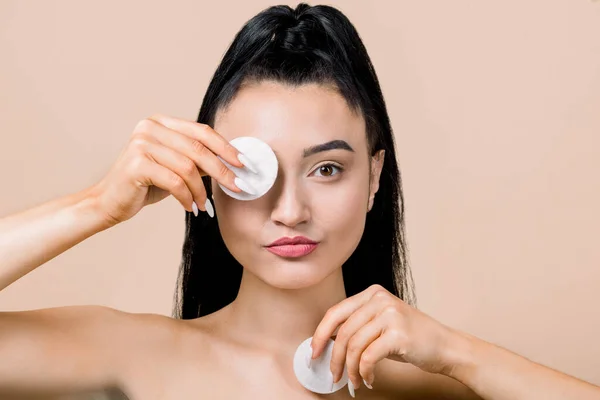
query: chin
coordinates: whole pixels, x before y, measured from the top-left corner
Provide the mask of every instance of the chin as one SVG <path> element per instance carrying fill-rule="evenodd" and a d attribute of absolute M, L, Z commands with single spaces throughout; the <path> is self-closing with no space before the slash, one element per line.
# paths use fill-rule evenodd
<path fill-rule="evenodd" d="M 310 287 L 318 284 L 324 280 L 332 271 L 326 271 L 317 264 L 308 262 L 285 262 L 262 264 L 267 267 L 254 272 L 260 279 L 269 285 L 277 288 L 295 290 Z"/>

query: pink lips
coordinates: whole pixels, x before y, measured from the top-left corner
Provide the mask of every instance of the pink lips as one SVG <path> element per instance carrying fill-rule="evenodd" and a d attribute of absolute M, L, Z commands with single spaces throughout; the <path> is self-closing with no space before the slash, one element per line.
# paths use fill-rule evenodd
<path fill-rule="evenodd" d="M 298 236 L 291 238 L 285 237 L 277 240 L 266 246 L 266 249 L 272 253 L 284 257 L 296 258 L 304 256 L 315 250 L 318 245 L 318 243 L 312 240 L 302 236 Z"/>

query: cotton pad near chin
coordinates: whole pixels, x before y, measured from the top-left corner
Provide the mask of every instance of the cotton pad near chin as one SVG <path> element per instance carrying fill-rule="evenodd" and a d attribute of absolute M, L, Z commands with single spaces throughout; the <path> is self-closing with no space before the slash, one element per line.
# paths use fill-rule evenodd
<path fill-rule="evenodd" d="M 337 383 L 333 384 L 333 379 L 330 368 L 334 341 L 330 339 L 321 355 L 316 359 L 312 360 L 310 369 L 307 364 L 311 356 L 312 352 L 310 345 L 312 336 L 300 344 L 297 349 L 294 356 L 293 363 L 294 372 L 299 382 L 307 389 L 313 392 L 321 394 L 327 394 L 335 392 L 344 387 L 348 382 L 347 370 L 345 366 L 342 377 Z"/>
<path fill-rule="evenodd" d="M 275 154 L 269 145 L 259 139 L 252 137 L 239 137 L 230 141 L 230 144 L 247 157 L 256 169 L 258 173 L 254 173 L 246 168 L 239 168 L 231 165 L 220 157 L 218 158 L 237 176 L 250 185 L 257 194 L 251 194 L 243 191 L 238 193 L 230 190 L 219 183 L 220 188 L 227 194 L 232 197 L 239 200 L 253 200 L 262 196 L 270 190 L 276 180 L 278 172 L 278 162 Z"/>

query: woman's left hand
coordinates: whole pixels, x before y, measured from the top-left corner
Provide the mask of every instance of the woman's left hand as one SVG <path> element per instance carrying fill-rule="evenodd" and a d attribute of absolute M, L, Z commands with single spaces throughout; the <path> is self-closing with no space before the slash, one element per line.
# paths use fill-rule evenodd
<path fill-rule="evenodd" d="M 442 373 L 451 367 L 449 360 L 449 342 L 455 336 L 456 332 L 406 303 L 379 285 L 372 285 L 364 291 L 346 299 L 329 309 L 316 329 L 311 345 L 314 359 L 319 357 L 327 342 L 338 328 L 330 366 L 335 382 L 340 380 L 346 363 L 349 378 L 355 388 L 359 387 L 363 378 L 368 387 L 373 383 L 375 365 L 385 358 L 412 364 L 429 373 Z"/>

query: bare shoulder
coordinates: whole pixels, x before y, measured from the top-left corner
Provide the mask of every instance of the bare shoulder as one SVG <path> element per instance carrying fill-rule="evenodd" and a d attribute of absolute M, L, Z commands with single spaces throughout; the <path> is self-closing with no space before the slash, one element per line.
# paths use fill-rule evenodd
<path fill-rule="evenodd" d="M 120 325 L 121 333 L 129 343 L 132 351 L 138 352 L 137 356 L 144 357 L 143 354 L 147 354 L 155 358 L 162 355 L 171 357 L 185 354 L 193 346 L 199 349 L 209 344 L 208 336 L 211 330 L 210 318 L 205 317 L 192 320 L 182 320 L 158 314 L 146 313 L 134 313 L 120 312 L 122 316 Z"/>
<path fill-rule="evenodd" d="M 90 394 L 115 389 L 128 395 L 129 389 L 133 388 L 133 394 L 143 394 L 129 398 L 151 398 L 154 393 L 160 393 L 169 380 L 180 376 L 182 371 L 191 371 L 194 376 L 210 370 L 206 361 L 210 351 L 204 332 L 209 329 L 203 319 L 186 321 L 152 313 L 133 313 L 96 305 L 77 305 L 22 311 L 0 312 L 0 399 L 10 395 L 34 396 L 39 395 L 75 395 L 79 398 L 90 398 Z"/>
<path fill-rule="evenodd" d="M 182 320 L 156 314 L 130 314 L 121 335 L 126 336 L 127 349 L 120 379 L 120 387 L 126 395 L 133 399 L 144 398 L 151 398 L 158 393 L 170 393 L 175 389 L 183 391 L 190 385 L 189 394 L 197 390 L 197 385 L 208 386 L 211 378 L 216 372 L 211 360 L 215 358 L 213 351 L 211 318 L 204 317 L 191 320 Z"/>
<path fill-rule="evenodd" d="M 142 345 L 147 342 L 166 339 L 169 334 L 174 334 L 175 319 L 157 314 L 128 312 L 109 307 L 98 305 L 74 305 L 68 306 L 13 312 L 2 312 L 2 322 L 10 322 L 12 327 L 19 327 L 22 331 L 46 333 L 65 333 L 64 338 L 71 340 L 77 339 L 83 345 L 100 348 L 106 351 L 117 348 L 122 354 L 127 355 L 129 350 L 135 350 L 137 344 Z"/>
<path fill-rule="evenodd" d="M 0 357 L 4 362 L 0 362 L 0 393 L 70 393 L 118 385 L 122 366 L 128 363 L 134 337 L 139 335 L 141 325 L 138 318 L 133 314 L 102 306 L 88 305 L 77 305 L 22 311 L 14 311 L 0 312 Z"/>
<path fill-rule="evenodd" d="M 3 320 L 18 321 L 25 323 L 40 323 L 52 325 L 57 324 L 61 324 L 65 322 L 72 322 L 76 321 L 91 322 L 126 314 L 113 308 L 97 305 L 73 305 L 66 306 L 36 309 L 21 311 L 5 311 L 0 313 Z"/>
<path fill-rule="evenodd" d="M 384 359 L 376 366 L 373 387 L 390 398 L 417 399 L 456 400 L 480 400 L 481 398 L 465 385 L 453 379 L 443 375 L 428 373 L 410 364 Z"/>

